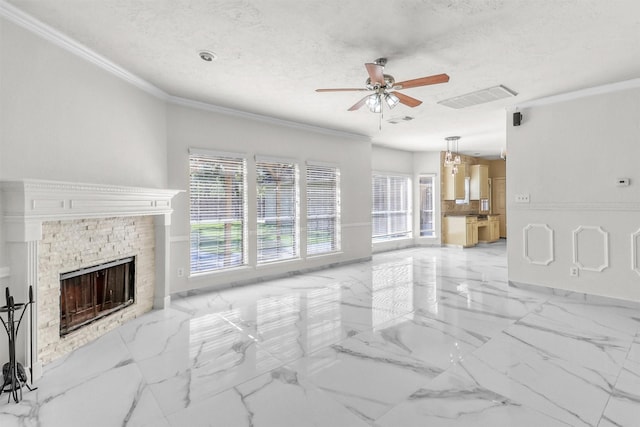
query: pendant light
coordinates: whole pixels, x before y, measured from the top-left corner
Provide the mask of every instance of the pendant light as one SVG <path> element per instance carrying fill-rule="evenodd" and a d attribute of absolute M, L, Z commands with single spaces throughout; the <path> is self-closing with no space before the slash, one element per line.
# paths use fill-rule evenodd
<path fill-rule="evenodd" d="M 461 157 L 458 151 L 458 142 L 460 138 L 459 136 L 450 136 L 445 138 L 447 146 L 447 151 L 445 152 L 444 163 L 445 166 L 452 166 L 452 174 L 456 174 L 458 171 L 458 167 L 461 163 Z"/>

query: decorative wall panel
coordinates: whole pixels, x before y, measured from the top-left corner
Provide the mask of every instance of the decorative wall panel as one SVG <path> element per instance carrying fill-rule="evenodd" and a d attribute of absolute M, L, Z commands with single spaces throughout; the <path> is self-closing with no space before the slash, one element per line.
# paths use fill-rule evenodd
<path fill-rule="evenodd" d="M 633 270 L 640 275 L 640 229 L 631 235 L 631 246 L 632 268 Z"/>
<path fill-rule="evenodd" d="M 554 231 L 546 224 L 528 224 L 523 230 L 523 256 L 529 263 L 539 265 L 548 265 L 554 261 Z"/>
<path fill-rule="evenodd" d="M 600 272 L 609 267 L 609 250 L 608 233 L 599 226 L 579 226 L 573 233 L 573 261 L 576 266 L 583 270 Z"/>

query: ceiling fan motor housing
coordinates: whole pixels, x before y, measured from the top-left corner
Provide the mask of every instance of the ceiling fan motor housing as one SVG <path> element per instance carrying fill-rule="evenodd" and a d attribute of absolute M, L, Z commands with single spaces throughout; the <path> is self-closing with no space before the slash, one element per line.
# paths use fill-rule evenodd
<path fill-rule="evenodd" d="M 384 74 L 384 85 L 381 85 L 377 83 L 372 83 L 371 78 L 367 78 L 366 83 L 366 85 L 367 89 L 372 90 L 377 90 L 381 88 L 384 89 L 392 89 L 395 83 L 395 80 L 393 76 L 386 74 Z"/>

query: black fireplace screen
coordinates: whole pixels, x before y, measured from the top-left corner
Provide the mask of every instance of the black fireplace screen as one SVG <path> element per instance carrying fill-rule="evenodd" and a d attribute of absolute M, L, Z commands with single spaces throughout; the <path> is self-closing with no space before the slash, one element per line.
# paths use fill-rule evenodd
<path fill-rule="evenodd" d="M 60 279 L 61 283 L 60 302 L 60 336 L 63 336 L 85 325 L 105 316 L 115 312 L 133 303 L 135 294 L 134 286 L 135 272 L 135 257 L 131 257 L 67 273 L 61 274 Z"/>

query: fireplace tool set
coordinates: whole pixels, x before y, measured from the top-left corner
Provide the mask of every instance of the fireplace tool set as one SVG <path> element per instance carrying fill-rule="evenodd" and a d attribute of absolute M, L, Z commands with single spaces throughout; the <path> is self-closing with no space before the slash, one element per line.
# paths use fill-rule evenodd
<path fill-rule="evenodd" d="M 4 364 L 2 368 L 3 383 L 0 389 L 0 395 L 4 392 L 10 393 L 8 403 L 12 397 L 17 404 L 22 398 L 22 388 L 26 387 L 31 391 L 38 388 L 31 388 L 27 383 L 27 376 L 23 366 L 16 359 L 16 338 L 21 324 L 27 308 L 29 308 L 31 319 L 30 325 L 31 329 L 31 340 L 33 340 L 33 308 L 31 307 L 33 303 L 33 290 L 31 286 L 29 288 L 29 301 L 26 303 L 15 303 L 13 296 L 11 296 L 8 287 L 6 289 L 6 305 L 0 307 L 0 319 L 7 333 L 9 346 L 9 362 Z M 31 342 L 30 349 L 31 359 L 33 356 L 32 352 L 33 346 L 33 342 Z M 6 322 L 1 315 L 6 313 L 7 317 Z M 32 369 L 31 367 L 31 383 L 33 384 Z M 31 360 L 31 366 L 33 365 L 33 360 Z"/>

